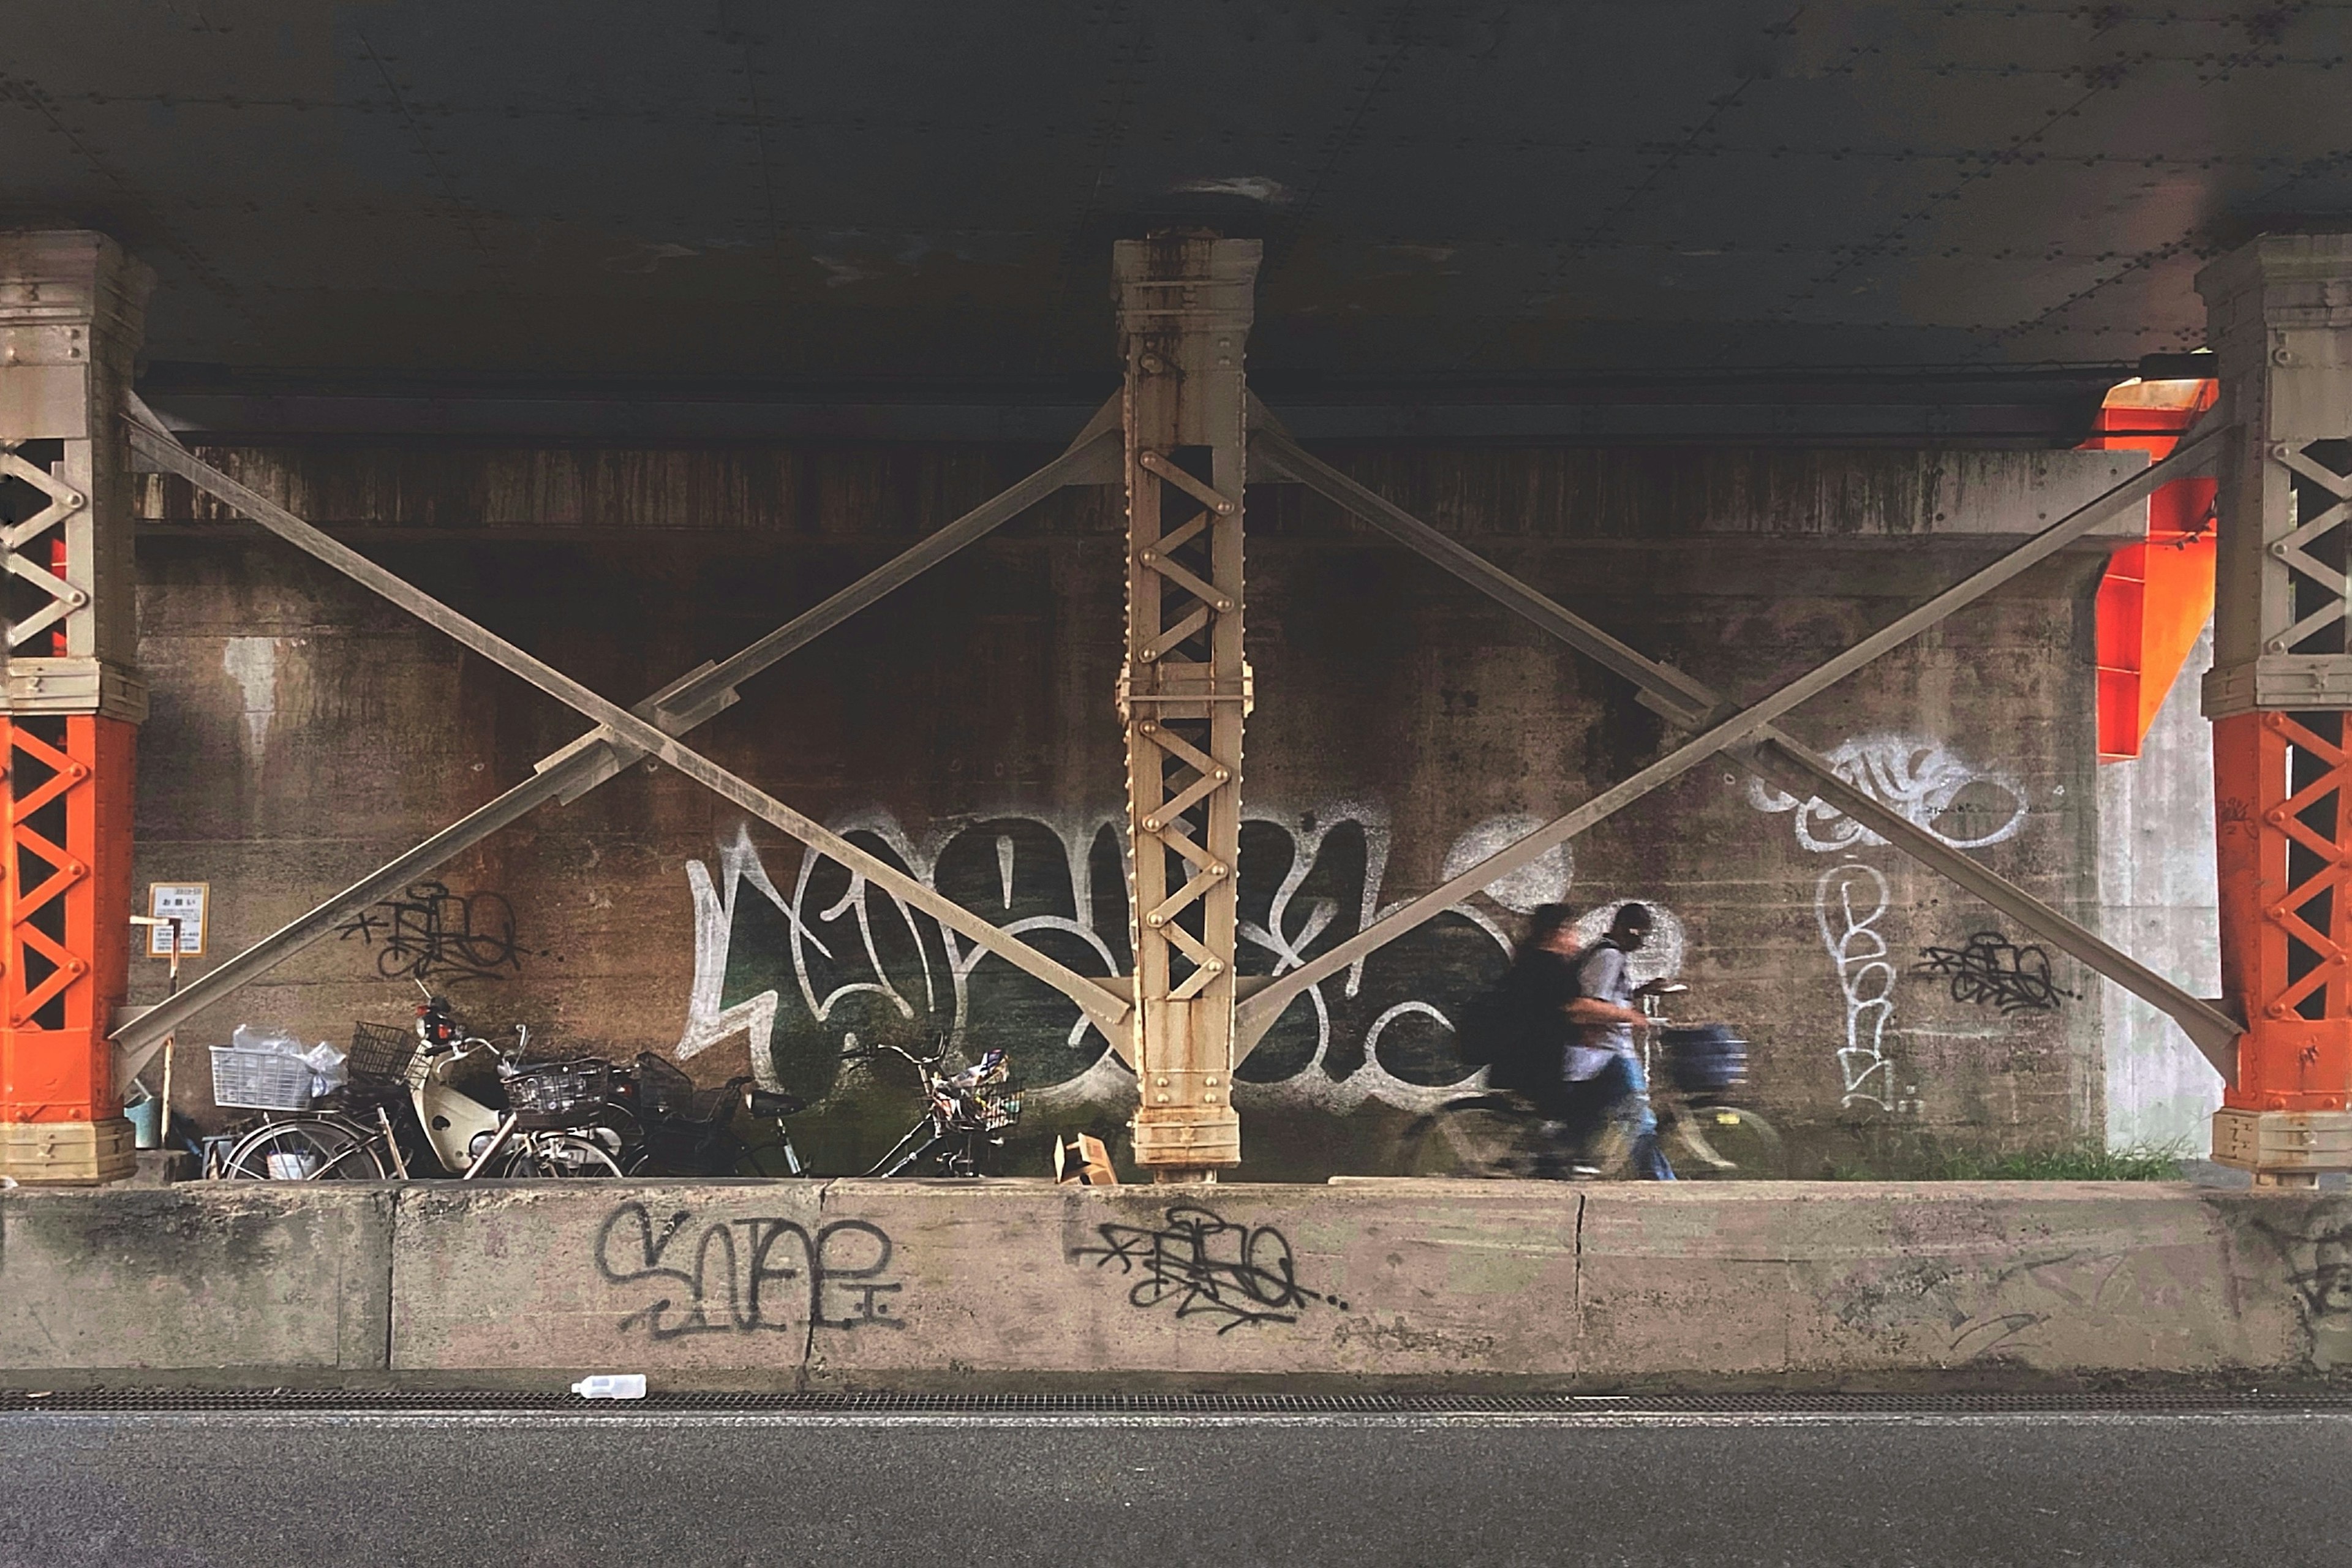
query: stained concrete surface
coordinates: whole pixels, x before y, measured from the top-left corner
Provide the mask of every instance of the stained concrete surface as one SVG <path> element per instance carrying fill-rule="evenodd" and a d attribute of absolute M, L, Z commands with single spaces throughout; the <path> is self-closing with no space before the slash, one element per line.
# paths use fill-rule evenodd
<path fill-rule="evenodd" d="M 1254 1564 L 1281 1563 L 1939 1564 L 2273 1565 L 2337 1563 L 2352 1510 L 2339 1478 L 2352 1458 L 2352 1414 L 1579 1418 L 607 1415 L 0 1415 L 0 1564 L 7 1568 L 232 1568 L 271 1563 L 335 1568 L 466 1561 L 552 1568 L 643 1563 L 671 1568 L 863 1563 Z"/>
<path fill-rule="evenodd" d="M 1918 1141 L 2038 1148 L 2098 1136 L 2106 988 L 2061 956 L 2047 1007 L 2019 1011 L 1922 964 L 2001 921 L 1840 816 L 1759 793 L 1729 763 L 1700 768 L 1296 1001 L 1236 1076 L 1248 1181 L 1392 1172 L 1407 1120 L 1467 1075 L 1449 1023 L 1496 975 L 1527 910 L 1563 896 L 1583 913 L 1638 897 L 1673 916 L 1643 963 L 1692 982 L 1686 1016 L 1735 1021 L 1754 1043 L 1750 1100 L 1790 1141 L 1792 1175 L 1825 1175 L 1833 1159 L 1891 1176 Z M 708 1081 L 763 1072 L 814 1107 L 794 1129 L 814 1170 L 864 1171 L 919 1111 L 909 1075 L 843 1064 L 845 1037 L 1006 1047 L 1033 1094 L 1006 1173 L 1044 1173 L 1051 1128 L 1123 1138 L 1134 1085 L 1065 998 L 997 959 L 950 958 L 942 932 L 669 771 L 632 770 L 572 806 L 538 811 L 182 1028 L 176 1115 L 213 1121 L 206 1053 L 243 1022 L 348 1041 L 353 1020 L 406 1021 L 418 971 L 488 1033 L 520 1021 L 551 1049 L 671 1054 Z M 1287 967 L 1654 760 L 1669 738 L 1622 681 L 1292 485 L 1250 489 L 1249 651 L 1256 677 L 1240 863 L 1244 975 Z M 1068 489 L 755 681 L 693 743 L 1086 974 L 1124 973 L 1129 957 L 1115 689 L 1124 607 L 1116 491 Z M 141 657 L 154 710 L 142 734 L 137 880 L 209 882 L 215 957 L 238 951 L 509 786 L 583 728 L 577 717 L 289 550 L 228 527 L 180 480 L 151 477 L 142 495 Z M 985 446 L 459 447 L 338 441 L 204 447 L 207 457 L 606 695 L 625 701 L 746 644 L 1028 470 L 1045 452 Z M 1326 449 L 1344 468 L 1614 633 L 1746 700 L 1858 640 L 2140 465 L 2138 453 L 1481 447 L 1392 443 Z M 2062 910 L 2097 900 L 2091 601 L 2104 544 L 2054 559 L 1804 706 L 1790 724 L 1855 781 Z M 163 965 L 139 964 L 131 1000 L 160 1000 Z"/>

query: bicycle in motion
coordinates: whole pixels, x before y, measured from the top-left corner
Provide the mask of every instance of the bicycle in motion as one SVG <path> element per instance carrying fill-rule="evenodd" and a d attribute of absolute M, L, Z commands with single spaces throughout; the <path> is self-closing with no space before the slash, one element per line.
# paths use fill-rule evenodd
<path fill-rule="evenodd" d="M 1675 1025 L 1660 1016 L 1659 997 L 1687 991 L 1677 984 L 1654 987 L 1640 1000 L 1650 1019 L 1640 1044 L 1660 1143 L 1679 1178 L 1701 1180 L 1780 1179 L 1787 1173 L 1781 1138 L 1763 1117 L 1732 1100 L 1748 1077 L 1748 1045 L 1736 1030 L 1721 1023 Z M 1633 1141 L 1613 1116 L 1580 1140 L 1575 1128 L 1549 1118 L 1530 1096 L 1514 1091 L 1473 1089 L 1415 1119 L 1401 1140 L 1399 1168 L 1404 1174 L 1494 1179 L 1633 1180 Z"/>

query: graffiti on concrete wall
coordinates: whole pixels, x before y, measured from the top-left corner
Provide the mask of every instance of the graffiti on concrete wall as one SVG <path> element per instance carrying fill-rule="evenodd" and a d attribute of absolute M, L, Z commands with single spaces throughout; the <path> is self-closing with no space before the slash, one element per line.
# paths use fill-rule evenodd
<path fill-rule="evenodd" d="M 891 1299 L 903 1286 L 886 1278 L 893 1252 L 891 1237 L 877 1226 L 856 1220 L 834 1220 L 814 1230 L 782 1217 L 723 1218 L 702 1222 L 684 1209 L 656 1215 L 644 1203 L 622 1203 L 607 1215 L 597 1234 L 593 1258 L 601 1278 L 612 1287 L 633 1289 L 634 1307 L 619 1324 L 623 1331 L 642 1328 L 656 1342 L 709 1333 L 905 1326 L 890 1310 Z"/>
<path fill-rule="evenodd" d="M 411 884 L 403 893 L 360 910 L 337 929 L 341 941 L 357 940 L 375 954 L 378 970 L 385 978 L 427 982 L 459 978 L 499 979 L 521 967 L 513 908 L 501 893 L 485 891 L 461 896 L 436 879 Z"/>
<path fill-rule="evenodd" d="M 1916 973 L 1947 977 L 1954 1002 L 1994 1008 L 2003 1015 L 2058 1011 L 2063 1000 L 2079 1000 L 2079 994 L 2055 984 L 2049 953 L 2038 945 L 2019 946 L 1996 931 L 1971 932 L 1958 947 L 1931 945 L 1922 949 Z"/>
<path fill-rule="evenodd" d="M 1844 1037 L 1836 1053 L 1845 1108 L 1866 1102 L 1892 1110 L 1899 1100 L 1893 1088 L 1894 1066 L 1886 1049 L 1885 1033 L 1895 1009 L 1892 994 L 1897 976 L 1886 942 L 1876 927 L 1890 905 L 1887 879 L 1875 868 L 1859 861 L 1846 861 L 1822 873 L 1816 884 L 1815 907 L 1818 926 L 1836 974 L 1843 1003 Z"/>
<path fill-rule="evenodd" d="M 2006 774 L 1969 763 L 1938 742 L 1915 736 L 1878 733 L 1850 739 L 1825 755 L 1838 776 L 1954 847 L 1968 848 L 2004 842 L 2021 830 L 2028 807 L 2024 788 Z M 1809 852 L 1826 854 L 1884 845 L 1885 840 L 1817 797 L 1800 800 L 1757 779 L 1749 783 L 1749 803 L 1767 814 L 1792 813 L 1796 840 Z"/>
<path fill-rule="evenodd" d="M 696 967 L 677 1055 L 687 1059 L 738 1035 L 748 1039 L 753 1072 L 823 1095 L 844 1049 L 861 1037 L 945 1038 L 967 1055 L 1002 1045 L 1020 1060 L 1033 1113 L 1131 1107 L 1134 1078 L 1071 1001 L 835 862 L 803 851 L 788 884 L 774 879 L 746 829 L 739 829 L 709 863 L 687 865 L 696 919 Z M 1345 1113 L 1369 1101 L 1424 1111 L 1475 1076 L 1455 1051 L 1452 1019 L 1507 966 L 1510 937 L 1486 908 L 1465 903 L 1300 994 L 1236 1074 L 1235 1100 L 1244 1110 L 1276 1105 Z M 833 828 L 1083 973 L 1113 976 L 1130 967 L 1126 874 L 1119 825 L 1107 816 L 1055 822 L 1023 815 L 952 818 L 918 837 L 882 810 L 837 818 Z M 1383 893 L 1391 841 L 1385 813 L 1359 802 L 1292 815 L 1251 812 L 1243 824 L 1239 937 L 1242 973 L 1274 976 L 1297 967 L 1399 905 Z M 1564 897 L 1573 868 L 1565 848 L 1496 883 L 1487 896 L 1511 912 Z M 1457 869 L 1538 825 L 1534 818 L 1503 817 L 1477 825 L 1454 844 L 1444 864 Z M 1637 981 L 1678 973 L 1685 942 L 1681 921 L 1662 909 L 1652 943 L 1636 960 Z M 1591 934 L 1605 926 L 1613 904 L 1583 918 Z"/>
<path fill-rule="evenodd" d="M 1159 1226 L 1147 1226 L 1106 1223 L 1096 1227 L 1099 1243 L 1073 1248 L 1071 1261 L 1087 1262 L 1133 1279 L 1128 1300 L 1139 1309 L 1154 1310 L 1173 1302 L 1175 1318 L 1204 1317 L 1216 1323 L 1219 1335 L 1246 1325 L 1295 1322 L 1308 1305 L 1319 1301 L 1344 1311 L 1346 1301 L 1299 1286 L 1290 1241 L 1275 1226 L 1237 1225 L 1200 1205 L 1180 1204 L 1167 1208 Z"/>
<path fill-rule="evenodd" d="M 1815 879 L 1815 917 L 1841 994 L 1844 1023 L 1843 1041 L 1834 1051 L 1844 1106 L 1871 1105 L 1892 1110 L 1908 1103 L 1895 1081 L 1896 1067 L 1888 1047 L 1899 972 L 1880 925 L 1892 899 L 1885 874 L 1854 854 L 1887 841 L 1817 797 L 1801 799 L 1759 780 L 1749 781 L 1748 801 L 1760 813 L 1791 816 L 1795 840 L 1808 853 L 1840 856 L 1840 861 Z M 1972 848 L 2006 841 L 2021 831 L 2029 807 L 2025 788 L 2008 774 L 1970 763 L 1939 742 L 1888 731 L 1852 737 L 1825 756 L 1840 777 L 1954 848 Z M 2021 995 L 2031 977 L 1992 983 Z M 1955 978 L 1956 990 L 1977 983 Z"/>

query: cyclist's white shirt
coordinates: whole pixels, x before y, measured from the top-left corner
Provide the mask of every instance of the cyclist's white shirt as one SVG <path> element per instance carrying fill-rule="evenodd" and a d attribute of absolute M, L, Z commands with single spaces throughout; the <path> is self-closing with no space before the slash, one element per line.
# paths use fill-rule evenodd
<path fill-rule="evenodd" d="M 1577 1026 L 1578 1040 L 1566 1047 L 1562 1076 L 1570 1082 L 1590 1080 L 1606 1066 L 1613 1055 L 1633 1053 L 1633 1030 L 1627 1024 Z M 1592 947 L 1579 960 L 1577 973 L 1580 994 L 1623 1006 L 1632 1006 L 1632 994 L 1624 952 L 1604 940 Z"/>

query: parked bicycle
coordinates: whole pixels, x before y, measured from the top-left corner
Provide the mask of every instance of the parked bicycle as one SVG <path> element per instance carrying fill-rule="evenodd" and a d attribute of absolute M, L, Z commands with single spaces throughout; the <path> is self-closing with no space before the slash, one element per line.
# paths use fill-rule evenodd
<path fill-rule="evenodd" d="M 298 1180 L 366 1180 L 429 1175 L 473 1176 L 497 1171 L 541 1141 L 535 1131 L 517 1140 L 518 1123 L 511 1114 L 485 1102 L 456 1081 L 462 1077 L 479 1089 L 511 1055 L 490 1041 L 466 1032 L 445 998 L 431 996 L 418 1007 L 413 1029 L 365 1022 L 356 1026 L 344 1088 L 324 1103 L 311 1103 L 306 1068 L 299 1059 L 215 1048 L 215 1101 L 224 1107 L 278 1111 L 227 1147 L 210 1174 L 227 1179 Z M 518 1026 L 515 1055 L 527 1047 L 528 1031 Z M 576 1163 L 551 1149 L 550 1163 Z"/>
<path fill-rule="evenodd" d="M 920 1058 L 896 1045 L 845 1049 L 844 1059 L 877 1060 L 885 1054 L 896 1055 L 915 1067 L 927 1103 L 923 1116 L 866 1174 L 893 1178 L 928 1162 L 940 1176 L 978 1177 L 984 1149 L 1003 1146 L 1007 1131 L 1019 1121 L 1024 1096 L 1013 1079 L 1005 1052 L 1000 1048 L 987 1049 L 979 1061 L 951 1075 L 940 1071 L 949 1049 L 943 1037 L 933 1054 Z"/>
<path fill-rule="evenodd" d="M 464 1031 L 444 998 L 429 997 L 412 1029 L 371 1023 L 356 1025 L 345 1089 L 327 1105 L 309 1103 L 307 1067 L 298 1059 L 223 1049 L 215 1053 L 217 1103 L 280 1111 L 229 1145 L 210 1174 L 231 1179 L 369 1180 L 436 1176 L 520 1178 L 804 1173 L 783 1119 L 805 1108 L 797 1097 L 757 1089 L 745 1078 L 706 1090 L 657 1056 L 640 1055 L 632 1069 L 593 1056 L 530 1061 L 528 1029 L 519 1025 L 511 1050 Z M 737 1133 L 738 1112 L 774 1124 L 773 1139 L 754 1144 Z"/>
<path fill-rule="evenodd" d="M 1688 990 L 1675 984 L 1655 987 L 1640 1001 L 1651 1021 L 1640 1045 L 1661 1142 L 1679 1176 L 1701 1180 L 1773 1179 L 1786 1174 L 1782 1141 L 1764 1118 L 1731 1099 L 1748 1079 L 1748 1043 L 1732 1026 L 1719 1023 L 1676 1025 L 1662 1016 L 1661 998 Z M 1409 1126 L 1400 1144 L 1400 1168 L 1407 1174 L 1601 1180 L 1632 1177 L 1632 1140 L 1612 1121 L 1579 1148 L 1563 1147 L 1563 1130 L 1524 1094 L 1477 1090 L 1453 1099 Z"/>

